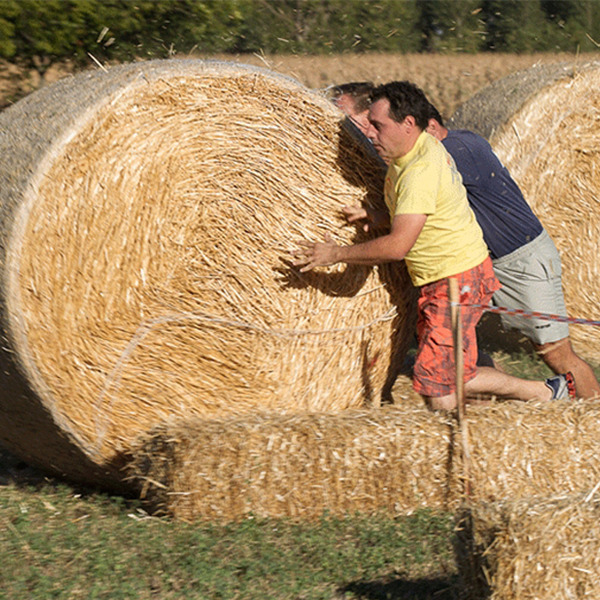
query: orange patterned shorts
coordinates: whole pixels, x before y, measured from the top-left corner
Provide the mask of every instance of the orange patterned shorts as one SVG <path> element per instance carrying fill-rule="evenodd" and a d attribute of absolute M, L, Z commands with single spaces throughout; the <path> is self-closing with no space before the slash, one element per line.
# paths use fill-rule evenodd
<path fill-rule="evenodd" d="M 415 360 L 413 383 L 414 390 L 425 396 L 436 397 L 448 395 L 455 390 L 455 366 L 448 279 L 444 278 L 421 287 L 418 303 L 418 320 L 417 324 L 418 348 Z M 458 285 L 460 297 L 463 340 L 464 377 L 466 382 L 475 377 L 478 352 L 475 329 L 485 308 L 489 303 L 494 292 L 499 289 L 500 285 L 494 274 L 490 257 L 474 268 L 454 276 L 458 281 Z M 462 306 L 476 303 L 479 307 Z"/>

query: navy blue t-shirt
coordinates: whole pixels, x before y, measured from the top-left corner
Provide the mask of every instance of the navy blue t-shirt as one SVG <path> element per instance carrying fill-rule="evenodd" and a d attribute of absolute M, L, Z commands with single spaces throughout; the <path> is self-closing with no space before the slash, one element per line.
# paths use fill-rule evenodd
<path fill-rule="evenodd" d="M 462 177 L 467 193 L 469 203 L 481 228 L 492 259 L 504 256 L 533 240 L 542 233 L 543 227 L 525 200 L 519 188 L 493 151 L 489 143 L 482 137 L 472 132 L 464 130 L 449 130 L 447 136 L 442 143 L 453 158 Z"/>

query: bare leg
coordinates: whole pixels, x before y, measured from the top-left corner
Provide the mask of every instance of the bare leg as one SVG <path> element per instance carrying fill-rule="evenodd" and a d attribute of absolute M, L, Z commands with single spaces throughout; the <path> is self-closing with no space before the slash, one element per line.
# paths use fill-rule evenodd
<path fill-rule="evenodd" d="M 570 370 L 574 377 L 578 397 L 589 399 L 589 398 L 600 397 L 600 385 L 590 365 L 575 353 L 568 337 L 560 341 L 541 345 L 535 345 L 536 350 L 544 362 L 557 374 L 565 373 Z"/>
<path fill-rule="evenodd" d="M 465 384 L 466 396 L 494 395 L 499 397 L 527 401 L 535 398 L 549 400 L 553 394 L 544 381 L 527 380 L 516 377 L 489 367 L 478 367 L 476 376 Z M 457 405 L 456 395 L 453 393 L 442 397 L 427 398 L 431 408 L 438 409 L 453 410 Z"/>

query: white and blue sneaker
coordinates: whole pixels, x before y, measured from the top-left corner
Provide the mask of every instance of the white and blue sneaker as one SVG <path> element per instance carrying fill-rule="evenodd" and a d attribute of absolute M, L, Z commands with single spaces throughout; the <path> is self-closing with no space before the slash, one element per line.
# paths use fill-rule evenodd
<path fill-rule="evenodd" d="M 551 400 L 559 400 L 574 399 L 576 398 L 576 394 L 574 378 L 571 372 L 567 372 L 567 373 L 554 376 L 546 379 L 545 383 L 552 393 Z"/>

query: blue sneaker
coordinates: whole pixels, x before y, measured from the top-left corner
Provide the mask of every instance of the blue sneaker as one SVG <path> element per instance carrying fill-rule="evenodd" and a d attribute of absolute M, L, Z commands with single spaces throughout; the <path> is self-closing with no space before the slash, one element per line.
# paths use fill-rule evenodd
<path fill-rule="evenodd" d="M 545 384 L 552 392 L 552 400 L 576 399 L 576 394 L 574 378 L 571 372 L 567 372 L 567 373 L 554 376 L 546 379 Z"/>

